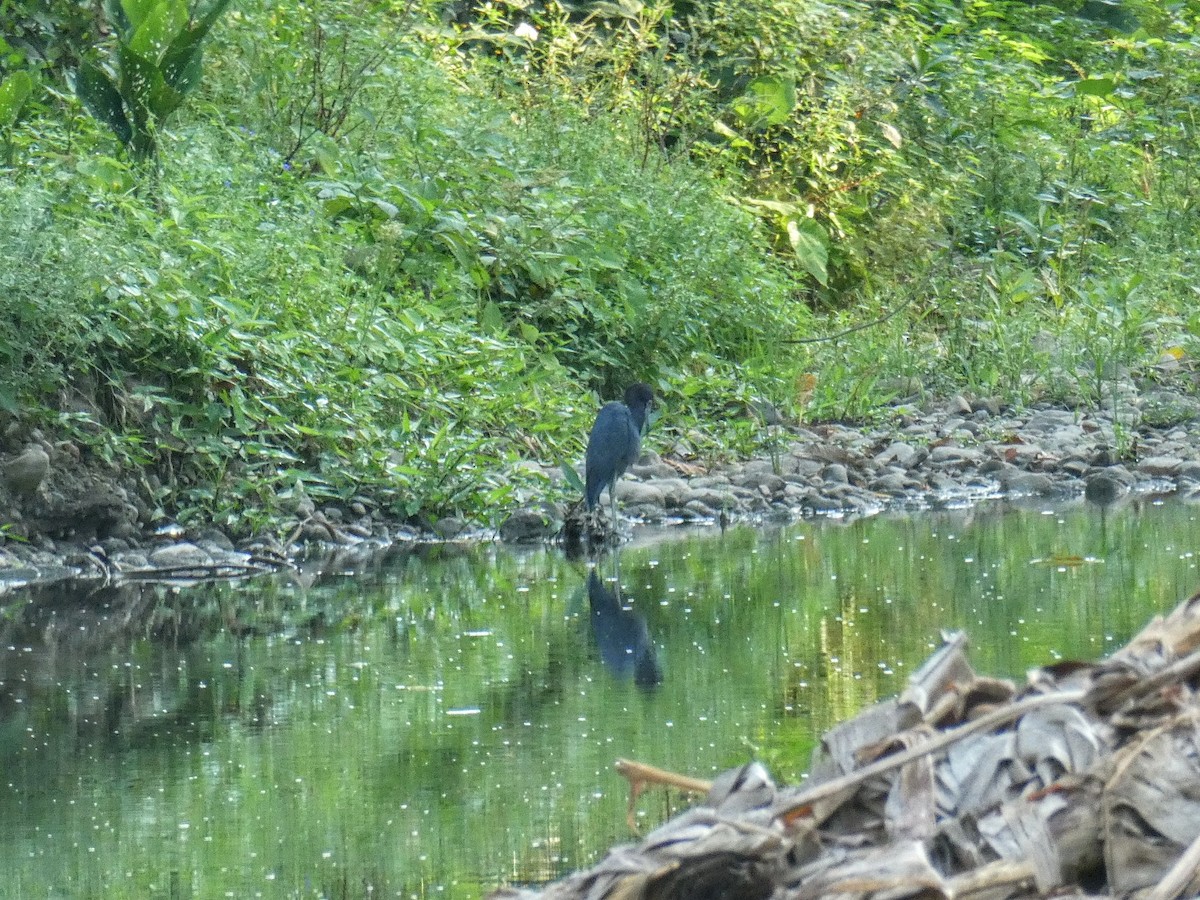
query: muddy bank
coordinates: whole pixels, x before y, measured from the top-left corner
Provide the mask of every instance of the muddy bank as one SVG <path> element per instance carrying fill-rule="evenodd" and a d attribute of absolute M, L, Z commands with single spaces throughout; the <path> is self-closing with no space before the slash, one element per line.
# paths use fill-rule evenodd
<path fill-rule="evenodd" d="M 772 452 L 746 461 L 706 467 L 683 438 L 669 447 L 651 433 L 645 454 L 620 483 L 618 493 L 624 514 L 637 523 L 700 525 L 741 520 L 782 521 L 817 515 L 867 515 L 890 508 L 923 508 L 1000 496 L 1079 497 L 1104 505 L 1135 491 L 1174 491 L 1187 498 L 1200 489 L 1200 400 L 1168 390 L 1130 392 L 1114 409 L 1086 411 L 1054 407 L 1007 411 L 994 399 L 959 396 L 933 403 L 900 402 L 880 426 L 762 424 L 762 438 Z M 314 544 L 381 547 L 398 541 L 495 538 L 515 542 L 553 541 L 580 511 L 578 502 L 543 502 L 536 495 L 504 517 L 497 530 L 449 517 L 422 528 L 396 524 L 364 497 L 342 506 L 318 506 L 304 495 L 292 501 L 272 532 L 242 539 L 212 527 L 187 531 L 166 520 L 145 473 L 116 471 L 66 441 L 53 443 L 34 431 L 0 456 L 0 591 L 67 577 L 122 579 L 245 575 L 278 567 L 302 547 Z M 523 465 L 566 493 L 560 468 L 531 461 Z"/>

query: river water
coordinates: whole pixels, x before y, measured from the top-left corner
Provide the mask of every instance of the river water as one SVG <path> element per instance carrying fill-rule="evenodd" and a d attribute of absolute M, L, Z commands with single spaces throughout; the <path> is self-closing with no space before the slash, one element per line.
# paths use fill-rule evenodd
<path fill-rule="evenodd" d="M 539 883 L 591 862 L 614 842 L 627 839 L 625 785 L 611 767 L 622 756 L 702 777 L 757 757 L 783 782 L 801 778 L 818 734 L 877 699 L 896 694 L 948 629 L 967 629 L 979 671 L 1020 678 L 1028 667 L 1062 658 L 1096 658 L 1121 645 L 1153 614 L 1168 610 L 1199 587 L 1200 507 L 1141 499 L 1105 512 L 1080 504 L 1055 509 L 991 502 L 968 509 L 801 523 L 787 528 L 644 532 L 618 556 L 601 559 L 589 593 L 588 566 L 549 549 L 519 551 L 491 546 L 402 548 L 368 560 L 315 560 L 296 573 L 234 584 L 50 592 L 4 601 L 0 630 L 0 896 L 17 898 L 480 897 L 503 882 Z M 654 827 L 687 800 L 676 792 L 650 791 L 636 805 L 641 827 Z"/>

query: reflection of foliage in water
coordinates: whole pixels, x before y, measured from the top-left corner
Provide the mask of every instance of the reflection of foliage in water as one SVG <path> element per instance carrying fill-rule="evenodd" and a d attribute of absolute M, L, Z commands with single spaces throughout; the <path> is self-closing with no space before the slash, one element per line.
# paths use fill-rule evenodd
<path fill-rule="evenodd" d="M 625 755 L 704 777 L 757 753 L 785 778 L 803 773 L 815 734 L 881 696 L 895 694 L 946 628 L 967 627 L 980 671 L 1013 675 L 1054 655 L 1092 657 L 1124 641 L 1147 617 L 1193 590 L 1199 529 L 1187 507 L 1116 509 L 1104 520 L 1079 508 L 1056 516 L 999 504 L 993 509 L 692 536 L 624 551 L 621 561 L 622 600 L 645 618 L 662 670 L 662 686 L 649 694 L 606 670 L 593 644 L 582 568 L 544 551 L 515 554 L 489 547 L 400 550 L 373 560 L 318 560 L 299 573 L 245 584 L 114 591 L 69 602 L 51 591 L 7 612 L 0 652 L 0 759 L 12 788 L 0 793 L 4 865 L 18 887 L 38 885 L 74 895 L 145 896 L 177 885 L 197 897 L 270 891 L 364 897 L 369 883 L 377 894 L 478 896 L 497 879 L 540 880 L 586 862 L 624 834 L 624 791 L 610 764 Z M 651 794 L 638 804 L 648 826 L 684 799 Z"/>

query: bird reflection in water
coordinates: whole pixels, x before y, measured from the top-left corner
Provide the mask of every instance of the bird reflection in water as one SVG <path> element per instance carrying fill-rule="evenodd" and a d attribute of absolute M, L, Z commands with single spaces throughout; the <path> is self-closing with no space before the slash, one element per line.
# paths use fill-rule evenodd
<path fill-rule="evenodd" d="M 587 585 L 593 635 L 603 663 L 616 676 L 623 679 L 632 676 L 636 685 L 651 690 L 663 680 L 655 646 L 650 637 L 645 618 L 632 609 L 623 607 L 615 590 L 603 582 L 593 567 L 589 572 Z"/>

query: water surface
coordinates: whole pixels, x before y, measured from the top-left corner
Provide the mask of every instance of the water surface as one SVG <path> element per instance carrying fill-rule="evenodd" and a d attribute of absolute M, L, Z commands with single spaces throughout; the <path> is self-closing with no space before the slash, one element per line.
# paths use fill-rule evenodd
<path fill-rule="evenodd" d="M 1167 610 L 1196 589 L 1200 520 L 1194 507 L 1139 500 L 1102 515 L 1083 504 L 1051 510 L 994 503 L 968 510 L 803 523 L 783 529 L 650 533 L 600 565 L 600 590 L 588 595 L 586 566 L 554 551 L 448 546 L 394 551 L 364 564 L 333 561 L 298 573 L 233 585 L 113 590 L 9 602 L 0 626 L 0 893 L 7 897 L 434 897 L 477 898 L 504 881 L 541 882 L 586 864 L 625 838 L 625 784 L 611 770 L 622 755 L 704 778 L 751 758 L 763 759 L 781 781 L 801 778 L 817 734 L 875 700 L 896 694 L 948 629 L 966 628 L 978 670 L 1012 677 L 1053 658 L 1095 658 L 1121 645 L 1154 613 Z M 644 828 L 662 820 L 686 798 L 654 791 L 638 802 Z"/>

